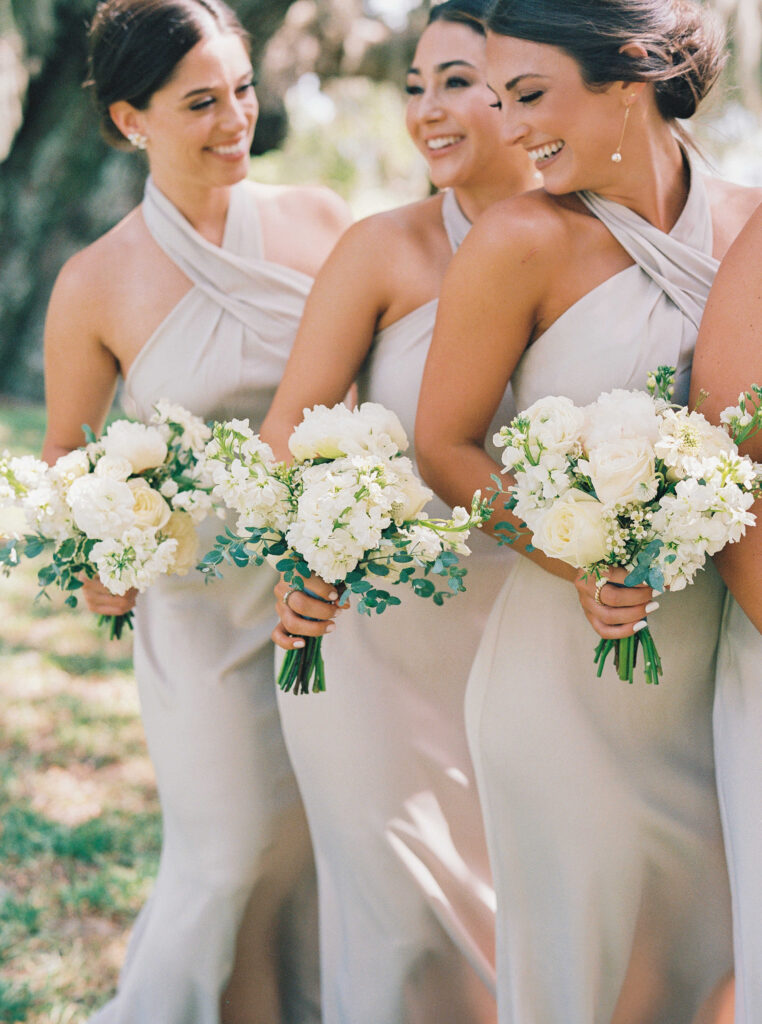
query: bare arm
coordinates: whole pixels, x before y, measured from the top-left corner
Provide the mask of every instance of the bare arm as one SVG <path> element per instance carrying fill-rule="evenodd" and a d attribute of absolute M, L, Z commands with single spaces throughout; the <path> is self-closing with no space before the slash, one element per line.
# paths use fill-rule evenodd
<path fill-rule="evenodd" d="M 762 208 L 760 208 L 735 241 L 721 265 L 711 291 L 697 341 L 691 388 L 691 405 L 695 404 L 703 391 L 707 394 L 699 410 L 713 422 L 719 424 L 719 415 L 727 406 L 736 404 L 739 394 L 754 384 L 762 384 L 762 269 L 759 262 L 762 249 Z M 735 598 L 758 630 L 762 629 L 762 500 L 758 500 L 752 510 L 757 514 L 757 525 L 749 529 L 741 542 L 728 545 L 715 558 L 715 562 Z M 762 433 L 758 433 L 741 448 L 756 461 L 762 461 Z"/>
<path fill-rule="evenodd" d="M 435 330 L 423 378 L 416 425 L 416 450 L 422 474 L 435 491 L 450 505 L 468 505 L 476 489 L 486 495 L 494 486 L 491 477 L 502 469 L 484 450 L 485 435 L 513 372 L 538 323 L 540 306 L 550 274 L 544 246 L 537 247 L 535 220 L 493 208 L 474 227 L 449 266 L 442 289 Z M 513 547 L 553 574 L 572 580 L 575 572 L 570 566 L 526 549 L 527 533 Z M 508 521 L 520 529 L 520 521 L 500 508 L 499 498 L 495 514 L 485 528 L 494 533 L 495 523 Z"/>
<path fill-rule="evenodd" d="M 84 443 L 83 424 L 89 425 L 96 433 L 100 433 L 114 396 L 119 370 L 117 360 L 100 339 L 100 325 L 104 317 L 104 291 L 98 284 L 90 254 L 85 251 L 69 261 L 59 275 L 50 300 L 45 327 L 45 384 L 47 425 L 42 456 L 50 465 L 63 455 Z M 121 597 L 109 593 L 97 579 L 84 581 L 83 595 L 90 610 L 101 615 L 123 615 L 135 605 L 135 594 L 131 591 Z"/>

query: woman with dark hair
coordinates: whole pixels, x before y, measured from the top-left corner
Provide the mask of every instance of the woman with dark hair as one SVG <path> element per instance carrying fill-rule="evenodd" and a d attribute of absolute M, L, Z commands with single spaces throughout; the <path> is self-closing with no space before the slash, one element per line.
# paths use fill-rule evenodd
<path fill-rule="evenodd" d="M 91 84 L 108 139 L 146 151 L 150 173 L 142 204 L 104 236 L 66 263 L 55 286 L 46 323 L 46 388 L 49 419 L 43 455 L 49 462 L 83 442 L 81 423 L 101 429 L 121 375 L 127 409 L 143 420 L 163 397 L 208 420 L 239 416 L 260 423 L 279 382 L 314 275 L 348 220 L 342 201 L 324 190 L 262 186 L 245 180 L 258 108 L 246 35 L 231 10 L 218 0 L 107 0 L 97 8 L 91 30 Z M 275 575 L 264 567 L 230 574 L 206 588 L 199 574 L 163 579 L 137 601 L 134 659 L 145 731 L 156 772 L 163 815 L 163 846 L 156 888 L 136 923 L 116 997 L 93 1018 L 100 1024 L 216 1024 L 220 1021 L 302 1024 L 319 1019 L 311 853 L 306 822 L 281 734 L 274 690 L 271 593 Z M 135 599 L 112 597 L 95 581 L 85 585 L 90 607 L 107 615 L 124 612 Z M 202 527 L 202 552 L 219 528 L 211 520 Z"/>
<path fill-rule="evenodd" d="M 486 616 L 510 556 L 477 535 L 468 562 L 467 591 L 441 606 L 401 592 L 402 605 L 370 618 L 347 611 L 325 643 L 327 692 L 315 697 L 279 697 L 284 732 L 310 823 L 318 872 L 324 1024 L 486 1024 L 494 1019 L 494 906 L 479 806 L 466 742 L 462 705 L 468 672 Z M 407 75 L 407 130 L 427 162 L 437 195 L 360 221 L 343 236 L 315 282 L 285 375 L 261 430 L 283 457 L 288 457 L 287 438 L 307 405 L 338 403 L 356 378 L 360 401 L 377 401 L 396 411 L 411 439 L 422 371 L 434 323 L 439 288 L 447 266 L 474 219 L 490 203 L 536 184 L 535 172 L 523 150 L 503 145 L 485 79 L 485 34 L 478 20 L 485 6 L 482 0 L 452 0 L 433 8 Z M 329 603 L 279 585 L 277 642 L 286 649 L 299 645 L 298 635 L 319 635 L 331 629 L 339 606 L 328 585 L 316 579 L 310 586 Z M 497 418 L 512 415 L 508 395 Z M 440 502 L 431 514 L 446 513 Z"/>
<path fill-rule="evenodd" d="M 497 0 L 487 20 L 488 78 L 503 118 L 503 141 L 523 146 L 544 176 L 544 189 L 496 204 L 477 222 L 447 271 L 419 404 L 417 448 L 424 477 L 451 504 L 489 487 L 498 466 L 482 449 L 489 422 L 510 379 L 520 409 L 547 395 L 566 395 L 580 405 L 613 388 L 644 388 L 648 371 L 661 364 L 677 366 L 675 400 L 685 402 L 699 319 L 719 260 L 760 199 L 760 193 L 705 177 L 676 135 L 675 119 L 691 116 L 724 61 L 721 40 L 698 5 L 684 0 Z M 500 1024 L 675 1024 L 688 1021 L 730 963 L 728 886 L 713 773 L 711 714 L 715 653 L 723 591 L 711 568 L 691 588 L 658 598 L 661 606 L 649 620 L 665 667 L 660 687 L 624 686 L 610 669 L 598 680 L 592 658 L 593 645 L 578 608 L 574 571 L 526 547 L 526 534 L 514 545 L 521 554 L 493 608 L 473 667 L 466 699 L 467 730 L 480 791 L 497 897 L 497 979 Z M 626 636 L 657 605 L 649 589 L 577 581 L 587 613 Z"/>
<path fill-rule="evenodd" d="M 715 759 L 732 897 L 736 987 L 735 1024 L 752 1024 L 762 1018 L 762 887 L 759 876 L 762 859 L 762 699 L 762 500 L 752 507 L 758 522 L 739 543 L 728 546 L 714 559 L 729 589 L 720 635 L 714 714 Z M 719 270 L 708 301 L 696 347 L 691 390 L 692 403 L 702 399 L 701 412 L 717 424 L 724 409 L 737 403 L 739 394 L 762 382 L 762 265 L 762 209 L 758 210 L 734 243 Z M 762 433 L 757 433 L 740 450 L 762 463 Z"/>

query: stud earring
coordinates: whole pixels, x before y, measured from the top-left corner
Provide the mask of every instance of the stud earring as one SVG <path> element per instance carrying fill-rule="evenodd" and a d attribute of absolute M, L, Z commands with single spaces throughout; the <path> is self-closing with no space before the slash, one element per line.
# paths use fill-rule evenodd
<path fill-rule="evenodd" d="M 147 145 L 148 140 L 146 136 L 137 132 L 131 132 L 127 134 L 127 139 L 134 148 L 138 150 L 145 150 Z"/>
<path fill-rule="evenodd" d="M 625 114 L 622 129 L 617 147 L 615 151 L 611 156 L 611 161 L 615 163 L 620 163 L 622 159 L 621 149 L 627 125 L 630 110 L 630 106 L 626 105 Z"/>

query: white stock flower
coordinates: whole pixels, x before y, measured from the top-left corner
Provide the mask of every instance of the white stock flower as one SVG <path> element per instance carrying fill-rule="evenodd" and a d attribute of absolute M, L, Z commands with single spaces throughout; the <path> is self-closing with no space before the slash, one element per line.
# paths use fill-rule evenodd
<path fill-rule="evenodd" d="M 660 429 L 660 436 L 654 446 L 657 458 L 663 460 L 674 480 L 687 474 L 686 460 L 695 458 L 702 459 L 734 452 L 735 446 L 732 440 L 724 430 L 709 423 L 702 414 L 684 408 L 665 410 L 661 416 Z"/>
<path fill-rule="evenodd" d="M 441 554 L 443 547 L 442 540 L 436 531 L 423 525 L 415 525 L 400 532 L 409 539 L 406 550 L 417 559 L 424 563 L 433 563 Z"/>
<path fill-rule="evenodd" d="M 646 392 L 615 389 L 610 392 L 603 393 L 595 402 L 584 408 L 584 425 L 582 429 L 582 441 L 586 452 L 602 443 L 623 439 L 645 439 L 653 443 L 659 438 L 659 419 L 653 398 Z"/>
<path fill-rule="evenodd" d="M 133 493 L 134 502 L 133 511 L 137 525 L 141 527 L 162 528 L 169 519 L 171 511 L 169 506 L 159 492 L 152 489 L 148 483 L 142 478 L 135 478 L 128 481 L 127 485 Z"/>
<path fill-rule="evenodd" d="M 156 424 L 173 423 L 177 424 L 182 430 L 182 441 L 188 447 L 196 451 L 201 450 L 211 437 L 211 429 L 202 419 L 194 415 L 182 406 L 165 399 L 160 399 L 155 405 L 155 412 L 151 418 L 151 422 Z"/>
<path fill-rule="evenodd" d="M 75 524 L 83 532 L 89 537 L 97 539 L 114 538 L 118 537 L 126 530 L 135 525 L 134 504 L 134 493 L 127 483 L 107 478 L 99 478 L 91 474 L 76 479 L 69 488 L 67 498 Z"/>
<path fill-rule="evenodd" d="M 588 459 L 578 463 L 579 470 L 590 477 L 599 500 L 604 504 L 621 505 L 636 501 L 643 503 L 655 498 L 658 488 L 655 467 L 655 456 L 652 444 L 647 438 L 623 438 L 606 442 L 601 442 L 589 451 Z"/>
<path fill-rule="evenodd" d="M 133 472 L 137 474 L 149 469 L 162 465 L 167 455 L 167 445 L 161 431 L 155 426 L 150 426 L 125 420 L 120 420 L 111 424 L 102 438 L 103 449 L 106 455 L 126 458 L 132 466 Z"/>
<path fill-rule="evenodd" d="M 558 558 L 577 568 L 589 566 L 605 558 L 608 550 L 608 531 L 605 507 L 592 496 L 578 490 L 570 490 L 545 510 L 538 518 L 532 544 L 551 557 Z"/>

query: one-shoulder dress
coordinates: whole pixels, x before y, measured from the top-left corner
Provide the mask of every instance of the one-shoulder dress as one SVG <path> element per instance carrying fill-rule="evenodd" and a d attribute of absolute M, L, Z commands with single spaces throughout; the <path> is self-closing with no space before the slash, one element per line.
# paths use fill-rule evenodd
<path fill-rule="evenodd" d="M 762 790 L 762 635 L 734 599 L 728 595 L 720 637 L 714 717 L 717 774 L 733 903 L 733 924 L 736 988 L 735 1019 L 738 1024 L 751 1024 L 762 1019 Z"/>
<path fill-rule="evenodd" d="M 200 573 L 164 578 L 137 599 L 134 663 L 148 748 L 156 771 L 163 818 L 163 843 L 156 887 L 135 925 L 116 996 L 93 1017 L 93 1024 L 219 1024 L 221 996 L 232 973 L 238 943 L 239 970 L 250 985 L 257 985 L 257 962 L 275 960 L 283 996 L 283 1022 L 302 1024 L 319 1021 L 314 872 L 306 822 L 281 732 L 275 693 L 272 643 L 274 572 L 265 566 L 248 570 L 226 568 L 223 579 L 207 584 Z M 202 238 L 149 178 L 141 211 L 154 239 L 193 284 L 141 350 L 125 379 L 125 408 L 141 420 L 148 418 L 157 399 L 168 398 L 206 419 L 248 418 L 257 430 L 282 374 L 312 280 L 302 273 L 264 260 L 256 202 L 246 181 L 233 187 L 221 248 Z M 222 524 L 213 516 L 201 525 L 201 553 L 209 549 Z M 253 943 L 255 960 L 246 960 Z"/>
<path fill-rule="evenodd" d="M 410 1019 L 431 1024 L 478 1024 L 494 1020 L 493 974 L 494 901 L 480 811 L 465 734 L 463 699 L 470 666 L 490 607 L 515 557 L 480 534 L 472 537 L 472 554 L 464 559 L 466 591 L 439 607 L 399 587 L 400 606 L 369 618 L 347 610 L 324 643 L 327 693 L 316 695 L 279 694 L 284 733 L 309 820 L 318 874 L 324 1024 L 402 1024 Z M 358 380 L 359 400 L 379 402 L 396 411 L 411 441 L 422 375 L 438 306 L 435 299 L 377 333 Z M 471 227 L 450 191 L 443 198 L 442 217 L 454 250 Z M 514 409 L 507 396 L 495 422 L 510 418 Z M 438 500 L 426 508 L 432 516 L 450 513 Z"/>
<path fill-rule="evenodd" d="M 637 672 L 633 686 L 619 680 L 610 664 L 598 679 L 592 657 L 598 638 L 583 616 L 574 586 L 521 557 L 499 595 L 475 660 L 466 697 L 467 729 L 483 807 L 497 899 L 497 977 L 499 1024 L 689 1024 L 702 999 L 731 964 L 729 893 L 714 776 L 711 720 L 714 674 L 723 589 L 712 564 L 684 591 L 664 594 L 648 621 L 663 660 L 663 682 L 649 687 Z M 582 192 L 580 197 L 635 261 L 580 299 L 527 349 L 512 378 L 517 405 L 523 409 L 542 396 L 565 395 L 582 405 L 613 388 L 645 389 L 647 372 L 663 364 L 677 366 L 675 401 L 686 403 L 692 355 L 701 314 L 718 263 L 712 258 L 712 223 L 704 183 L 694 171 L 686 205 L 670 234 L 663 233 L 622 205 Z"/>

